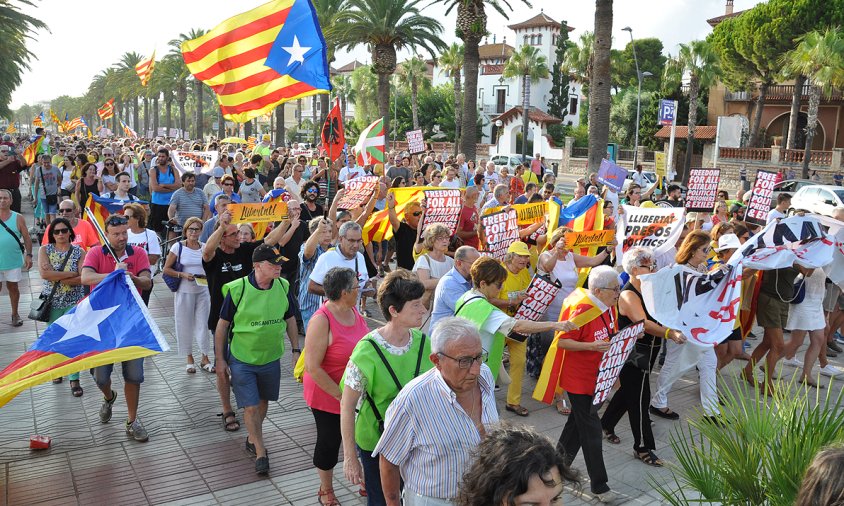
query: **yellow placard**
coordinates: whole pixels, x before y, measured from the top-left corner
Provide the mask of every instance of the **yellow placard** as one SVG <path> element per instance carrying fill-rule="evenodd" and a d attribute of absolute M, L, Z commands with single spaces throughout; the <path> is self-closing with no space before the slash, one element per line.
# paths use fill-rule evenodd
<path fill-rule="evenodd" d="M 548 204 L 546 201 L 530 204 L 516 204 L 509 206 L 513 209 L 516 210 L 518 225 L 529 225 L 546 219 Z M 484 215 L 489 214 L 503 210 L 505 207 L 495 207 L 489 209 L 484 212 Z"/>
<path fill-rule="evenodd" d="M 570 250 L 579 248 L 598 246 L 596 247 L 605 246 L 612 242 L 615 236 L 615 230 L 598 230 L 594 231 L 574 232 L 565 233 L 565 249 Z"/>
<path fill-rule="evenodd" d="M 232 224 L 245 223 L 276 222 L 287 218 L 288 214 L 288 207 L 286 202 L 271 202 L 267 203 L 250 203 L 246 204 L 238 203 L 230 203 L 227 210 L 232 214 Z"/>

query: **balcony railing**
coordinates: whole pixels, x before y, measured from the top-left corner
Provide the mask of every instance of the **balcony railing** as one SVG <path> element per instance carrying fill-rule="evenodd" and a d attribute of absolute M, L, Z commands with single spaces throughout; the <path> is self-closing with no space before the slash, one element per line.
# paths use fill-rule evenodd
<path fill-rule="evenodd" d="M 497 104 L 482 104 L 482 110 L 485 114 L 489 114 L 494 115 L 502 114 L 507 111 L 514 107 L 512 104 L 505 104 L 501 105 Z"/>
<path fill-rule="evenodd" d="M 805 150 L 798 150 L 780 149 L 780 162 L 802 164 L 804 159 Z M 810 157 L 809 161 L 810 165 L 818 165 L 829 166 L 832 162 L 832 151 L 818 151 L 812 150 L 810 153 Z"/>
<path fill-rule="evenodd" d="M 725 94 L 725 101 L 749 101 L 751 98 L 751 94 L 746 91 L 739 91 L 735 92 L 727 90 Z"/>
<path fill-rule="evenodd" d="M 778 147 L 770 148 L 733 148 L 721 147 L 719 150 L 719 158 L 772 163 L 778 165 L 789 165 L 802 164 L 804 157 L 804 150 L 790 150 Z M 833 151 L 811 150 L 810 155 L 809 164 L 819 167 L 832 167 L 833 163 Z"/>
<path fill-rule="evenodd" d="M 766 100 L 771 101 L 791 101 L 794 94 L 795 89 L 794 85 L 770 85 L 767 92 Z M 726 90 L 725 95 L 725 101 L 751 101 L 759 92 L 735 91 Z M 844 94 L 839 90 L 834 90 L 821 96 L 821 102 L 840 101 L 844 100 Z M 802 87 L 802 101 L 807 103 L 811 85 L 807 84 Z"/>
<path fill-rule="evenodd" d="M 719 158 L 730 159 L 736 159 L 758 161 L 771 161 L 771 148 L 731 148 L 721 147 L 719 151 Z"/>

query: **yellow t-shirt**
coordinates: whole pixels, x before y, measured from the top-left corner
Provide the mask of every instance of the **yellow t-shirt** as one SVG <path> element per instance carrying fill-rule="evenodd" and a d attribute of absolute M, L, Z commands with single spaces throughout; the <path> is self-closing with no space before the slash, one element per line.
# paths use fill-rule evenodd
<path fill-rule="evenodd" d="M 507 271 L 507 276 L 498 295 L 499 299 L 507 300 L 511 295 L 515 297 L 517 293 L 526 290 L 529 285 L 532 278 L 529 268 L 525 268 L 517 274 L 512 273 L 508 268 Z M 510 316 L 515 315 L 515 309 L 509 309 L 509 308 L 504 311 Z"/>
<path fill-rule="evenodd" d="M 537 185 L 539 184 L 539 180 L 537 175 L 530 170 L 526 170 L 521 176 L 521 177 L 525 184 L 532 182 L 536 183 Z"/>

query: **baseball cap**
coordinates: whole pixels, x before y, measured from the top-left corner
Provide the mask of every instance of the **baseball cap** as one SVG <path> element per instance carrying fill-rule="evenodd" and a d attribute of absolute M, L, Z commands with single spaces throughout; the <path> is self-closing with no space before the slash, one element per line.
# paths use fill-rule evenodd
<path fill-rule="evenodd" d="M 735 234 L 725 234 L 719 238 L 718 243 L 718 247 L 714 248 L 718 252 L 729 249 L 737 249 L 741 247 L 741 244 L 738 238 Z"/>
<path fill-rule="evenodd" d="M 269 142 L 271 139 L 270 135 L 266 134 L 264 134 L 262 138 L 262 141 Z"/>
<path fill-rule="evenodd" d="M 225 174 L 225 170 L 221 167 L 215 167 L 213 170 L 213 177 L 217 178 L 221 178 Z"/>
<path fill-rule="evenodd" d="M 281 255 L 280 250 L 276 247 L 265 244 L 262 244 L 256 248 L 253 253 L 252 258 L 253 263 L 257 262 L 266 261 L 274 265 L 280 265 L 288 260 L 287 258 Z"/>
<path fill-rule="evenodd" d="M 521 256 L 530 256 L 530 252 L 528 247 L 525 243 L 520 241 L 517 241 L 512 243 L 509 247 L 507 252 L 515 254 Z"/>

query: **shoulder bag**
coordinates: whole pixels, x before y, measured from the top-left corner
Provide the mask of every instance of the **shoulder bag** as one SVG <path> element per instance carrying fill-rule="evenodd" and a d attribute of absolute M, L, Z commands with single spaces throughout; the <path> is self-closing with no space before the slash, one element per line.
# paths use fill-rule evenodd
<path fill-rule="evenodd" d="M 381 360 L 386 367 L 395 384 L 399 392 L 403 387 L 385 356 L 376 342 L 372 339 L 364 339 L 370 343 L 379 356 Z M 383 417 L 377 408 L 371 396 L 366 393 L 365 397 L 376 419 L 378 431 L 379 434 L 383 434 L 384 428 L 384 421 Z M 421 339 L 416 366 L 413 379 L 419 376 L 424 350 L 424 346 L 427 335 L 423 333 Z"/>
<path fill-rule="evenodd" d="M 48 322 L 51 310 L 52 300 L 59 286 L 60 281 L 53 282 L 53 287 L 49 295 L 45 298 L 40 297 L 32 302 L 28 318 L 37 321 Z M 73 252 L 73 246 L 72 245 L 58 270 L 63 272 Z"/>
<path fill-rule="evenodd" d="M 43 166 L 38 168 L 38 169 L 42 185 L 42 188 L 44 192 L 46 202 L 48 206 L 57 205 L 58 201 L 58 195 L 54 194 L 52 195 L 48 195 L 45 180 L 43 174 Z"/>
<path fill-rule="evenodd" d="M 178 289 L 183 278 L 170 276 L 166 272 L 162 272 L 162 277 L 164 281 L 168 287 L 172 292 L 176 292 Z M 184 245 L 183 243 L 179 242 L 179 251 L 177 259 L 171 267 L 174 270 L 181 273 L 184 267 L 181 263 L 180 260 Z"/>
<path fill-rule="evenodd" d="M 25 248 L 23 243 L 20 237 L 16 234 L 1 220 L 0 219 L 0 224 L 16 241 L 17 242 L 22 254 L 25 254 Z"/>

